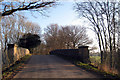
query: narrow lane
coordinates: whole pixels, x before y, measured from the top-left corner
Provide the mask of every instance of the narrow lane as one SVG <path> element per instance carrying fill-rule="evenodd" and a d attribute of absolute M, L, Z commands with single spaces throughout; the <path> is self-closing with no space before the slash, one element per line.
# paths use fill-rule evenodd
<path fill-rule="evenodd" d="M 60 58 L 56 56 L 52 55 L 32 55 L 31 58 L 22 70 L 13 77 L 16 78 L 96 78 L 99 76 L 93 75 L 93 74 L 82 69 L 78 67 L 77 67 L 71 63 Z"/>

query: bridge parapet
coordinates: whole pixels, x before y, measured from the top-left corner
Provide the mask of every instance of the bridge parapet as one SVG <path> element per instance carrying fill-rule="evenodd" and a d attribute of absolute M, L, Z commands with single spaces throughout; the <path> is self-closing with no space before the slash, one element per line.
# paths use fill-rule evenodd
<path fill-rule="evenodd" d="M 2 67 L 5 68 L 6 68 L 13 64 L 18 60 L 27 54 L 30 54 L 29 50 L 25 48 L 20 47 L 19 48 L 17 44 L 8 44 L 8 47 L 6 51 L 4 52 L 6 53 L 2 53 L 2 59 L 3 57 L 2 62 Z M 3 70 L 4 70 L 4 69 L 3 68 Z"/>
<path fill-rule="evenodd" d="M 78 49 L 57 49 L 50 52 L 51 55 L 57 55 L 62 56 L 68 58 L 69 58 L 80 61 L 86 63 L 90 63 L 89 57 L 89 53 L 88 46 L 82 46 L 78 47 Z"/>

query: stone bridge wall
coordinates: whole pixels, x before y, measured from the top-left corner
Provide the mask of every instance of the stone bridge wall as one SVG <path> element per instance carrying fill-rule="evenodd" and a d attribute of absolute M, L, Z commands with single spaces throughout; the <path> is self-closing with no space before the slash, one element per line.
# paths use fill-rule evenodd
<path fill-rule="evenodd" d="M 3 52 L 2 59 L 2 65 L 3 69 L 8 67 L 13 64 L 18 60 L 28 54 L 30 54 L 29 50 L 25 48 L 18 47 L 18 45 L 14 44 L 8 44 L 8 48 L 4 54 Z"/>
<path fill-rule="evenodd" d="M 57 55 L 62 56 L 68 58 L 75 59 L 73 60 L 78 60 L 85 63 L 89 63 L 90 62 L 89 57 L 89 53 L 88 46 L 82 46 L 77 49 L 60 49 L 54 50 L 49 53 L 52 55 Z"/>

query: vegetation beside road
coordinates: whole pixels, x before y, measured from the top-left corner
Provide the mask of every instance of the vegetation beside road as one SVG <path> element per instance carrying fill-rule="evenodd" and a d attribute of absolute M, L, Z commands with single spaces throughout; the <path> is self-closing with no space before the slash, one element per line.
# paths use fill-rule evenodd
<path fill-rule="evenodd" d="M 101 61 L 101 57 L 99 56 L 90 56 L 91 65 L 95 65 L 93 66 L 98 67 L 100 65 Z"/>
<path fill-rule="evenodd" d="M 117 74 L 109 73 L 111 72 L 106 72 L 102 70 L 101 71 L 98 67 L 102 64 L 99 63 L 99 66 L 92 65 L 96 63 L 83 63 L 79 61 L 75 60 L 74 59 L 62 56 L 59 55 L 58 57 L 64 58 L 63 59 L 71 62 L 76 65 L 76 66 L 81 68 L 94 74 L 97 74 L 104 78 L 109 78 L 111 80 L 120 80 L 120 76 L 118 76 Z M 96 57 L 95 56 L 90 58 L 97 58 L 93 60 L 97 60 L 95 61 L 98 62 L 100 57 L 96 56 L 98 57 Z"/>
<path fill-rule="evenodd" d="M 120 75 L 119 77 L 117 74 L 114 74 L 107 72 L 104 71 L 99 69 L 96 67 L 92 65 L 90 64 L 92 63 L 88 64 L 77 61 L 74 62 L 75 65 L 84 69 L 93 73 L 101 75 L 105 77 L 106 78 L 113 78 L 120 79 Z"/>
<path fill-rule="evenodd" d="M 2 72 L 2 79 L 4 80 L 5 79 L 9 79 L 7 78 L 11 79 L 16 73 L 20 71 L 20 68 L 21 70 L 24 66 L 26 61 L 29 60 L 29 59 L 31 55 L 31 54 L 25 56 L 24 57 L 17 61 L 15 61 L 17 62 Z"/>

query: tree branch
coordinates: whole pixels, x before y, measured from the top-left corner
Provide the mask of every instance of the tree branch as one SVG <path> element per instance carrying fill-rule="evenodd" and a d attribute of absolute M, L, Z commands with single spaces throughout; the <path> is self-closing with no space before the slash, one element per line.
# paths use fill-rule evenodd
<path fill-rule="evenodd" d="M 32 9 L 45 8 L 48 6 L 51 7 L 52 4 L 53 6 L 55 2 L 53 1 L 51 2 L 40 2 L 42 3 L 32 2 L 30 3 L 26 6 L 22 6 L 21 8 L 21 6 L 15 9 L 8 10 L 3 12 L 2 15 L 3 16 L 9 15 L 17 11 L 28 10 Z M 37 3 L 37 4 L 36 5 L 36 3 Z M 34 6 L 34 4 L 35 4 L 35 5 Z"/>

